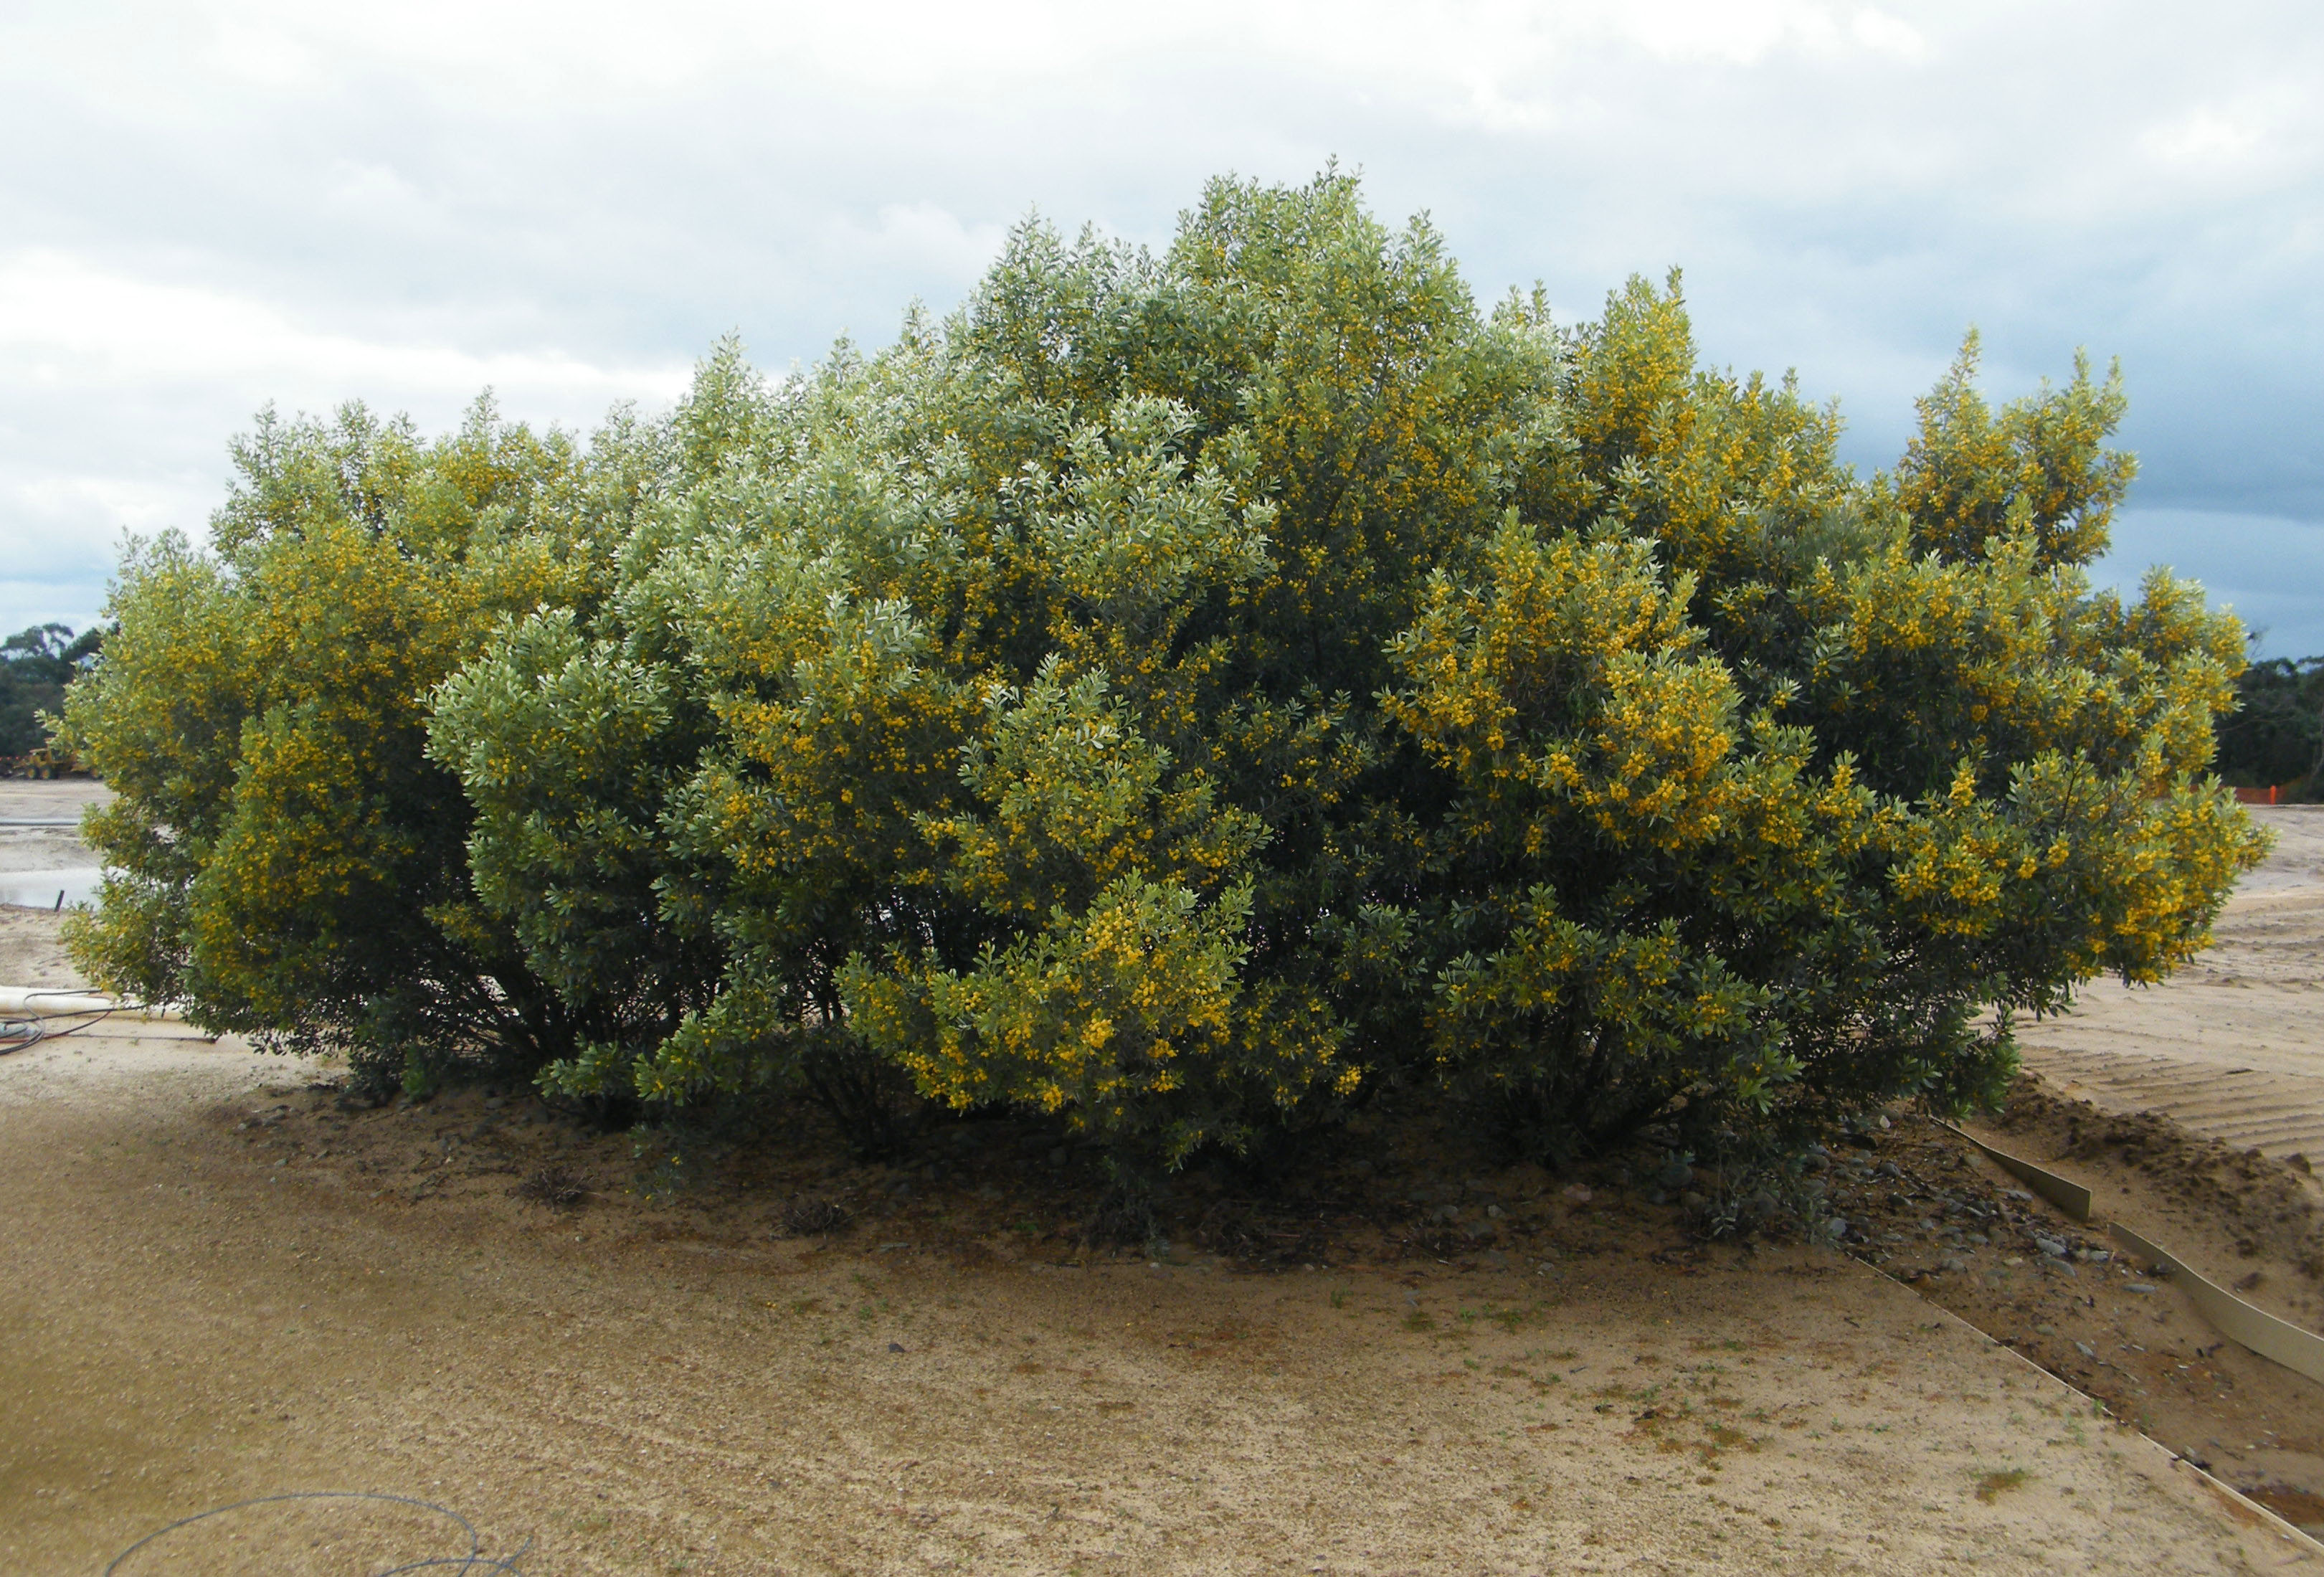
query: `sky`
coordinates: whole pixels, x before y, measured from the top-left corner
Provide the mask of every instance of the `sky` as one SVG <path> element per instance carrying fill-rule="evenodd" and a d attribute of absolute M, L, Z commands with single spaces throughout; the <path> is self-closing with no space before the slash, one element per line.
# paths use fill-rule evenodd
<path fill-rule="evenodd" d="M 814 361 L 841 335 L 882 344 L 914 299 L 940 312 L 961 300 L 1028 214 L 1159 245 L 1213 174 L 1301 181 L 1335 158 L 1386 218 L 1428 213 L 1481 300 L 1539 282 L 1566 320 L 1591 316 L 1627 276 L 1680 268 L 1707 361 L 1797 373 L 1808 393 L 1840 401 L 1852 462 L 1889 466 L 1969 327 L 1984 336 L 1984 388 L 1999 401 L 2070 376 L 2076 348 L 2122 363 L 2141 472 L 2098 578 L 2129 586 L 2154 562 L 2197 578 L 2260 632 L 2259 655 L 2324 654 L 2324 8 L 2311 4 L 1582 0 L 1561 4 L 1217 3 L 639 5 L 14 0 L 0 15 L 0 631 L 97 617 L 125 532 L 202 531 L 228 480 L 227 444 L 263 406 L 320 412 L 355 398 L 441 430 L 487 385 L 508 415 L 586 431 L 618 400 L 665 408 L 715 339 L 734 331 L 770 371 Z"/>

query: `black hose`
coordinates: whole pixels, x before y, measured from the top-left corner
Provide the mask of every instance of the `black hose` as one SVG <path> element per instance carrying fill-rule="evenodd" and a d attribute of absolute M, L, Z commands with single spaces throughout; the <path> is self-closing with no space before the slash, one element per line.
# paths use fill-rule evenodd
<path fill-rule="evenodd" d="M 0 1056 L 21 1050 L 47 1039 L 64 1038 L 105 1021 L 122 1008 L 105 1008 L 78 1013 L 0 1019 Z M 80 1020 L 64 1028 L 51 1028 L 54 1019 L 77 1019 Z"/>
<path fill-rule="evenodd" d="M 304 1500 L 344 1500 L 377 1502 L 414 1508 L 451 1519 L 466 1534 L 470 1548 L 466 1554 L 428 1558 L 388 1568 L 375 1577 L 392 1577 L 429 1569 L 456 1569 L 464 1572 L 501 1572 L 521 1577 L 516 1564 L 530 1548 L 532 1541 L 529 1536 L 514 1554 L 501 1558 L 483 1555 L 480 1535 L 464 1517 L 446 1507 L 411 1498 L 378 1493 L 346 1491 L 304 1491 L 261 1497 L 233 1503 L 179 1519 L 143 1536 L 114 1558 L 104 1570 L 104 1577 L 109 1577 L 137 1551 L 173 1532 L 206 1519 L 257 1506 Z"/>
<path fill-rule="evenodd" d="M 25 1048 L 47 1039 L 61 1038 L 85 1028 L 108 1016 L 108 1012 L 91 1015 L 87 1021 L 61 1029 L 51 1028 L 51 1019 L 42 1017 L 0 1019 L 0 1055 Z"/>

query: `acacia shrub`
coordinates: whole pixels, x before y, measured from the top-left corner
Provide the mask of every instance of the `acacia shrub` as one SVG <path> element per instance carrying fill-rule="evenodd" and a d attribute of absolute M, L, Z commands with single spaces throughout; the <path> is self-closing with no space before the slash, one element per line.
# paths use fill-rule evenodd
<path fill-rule="evenodd" d="M 1036 1111 L 1102 1141 L 1126 1175 L 1329 1131 L 1363 1102 L 1442 1103 L 1554 1161 L 1673 1120 L 1699 1150 L 1797 1130 L 1900 1095 L 1952 1105 L 1998 1093 L 2018 1016 L 2056 1010 L 2098 973 L 2156 980 L 2191 953 L 2259 840 L 2208 771 L 2241 655 L 2236 623 L 2163 574 L 2128 603 L 2086 579 L 2133 467 L 2108 447 L 2122 394 L 2089 374 L 1993 411 L 1966 349 L 1894 474 L 1862 477 L 1837 460 L 1838 415 L 1782 382 L 1701 367 L 1677 283 L 1630 282 L 1593 321 L 1560 328 L 1536 295 L 1480 308 L 1425 222 L 1391 231 L 1334 171 L 1300 188 L 1214 181 L 1158 253 L 1024 225 L 961 309 L 773 383 L 722 345 L 667 419 L 614 423 L 586 447 L 480 420 L 437 446 L 390 423 L 261 429 L 209 558 L 167 540 L 132 558 L 115 606 L 124 628 L 70 721 L 124 791 L 97 829 L 120 872 L 78 945 L 103 979 L 192 1001 L 217 1025 L 373 1047 L 492 1044 L 552 1090 L 613 1103 L 823 1102 L 875 1150 L 919 1104 Z"/>
<path fill-rule="evenodd" d="M 144 1000 L 181 1002 L 192 1022 L 294 1050 L 349 1052 L 370 1084 L 421 1090 L 456 1066 L 521 1074 L 571 1049 L 579 1022 L 556 991 L 531 972 L 507 926 L 476 900 L 468 874 L 469 802 L 458 779 L 426 759 L 426 692 L 481 648 L 501 611 L 585 601 L 639 456 L 614 429 L 586 455 L 567 438 L 503 422 L 484 400 L 459 430 L 435 443 L 352 404 L 327 421 L 262 419 L 233 452 L 239 477 L 211 524 L 212 552 L 173 534 L 131 546 L 107 609 L 114 624 L 99 665 L 69 695 L 62 737 L 115 791 L 84 824 L 106 868 L 98 908 L 68 926 L 69 946 L 93 980 Z"/>
<path fill-rule="evenodd" d="M 2095 973 L 2154 980 L 2190 953 L 2257 840 L 2206 771 L 2239 658 L 2236 624 L 2163 575 L 2128 606 L 2085 578 L 2132 463 L 2107 447 L 2122 397 L 2088 374 L 1993 413 L 1974 387 L 1974 345 L 1935 394 L 1895 475 L 1861 478 L 1836 460 L 1837 418 L 1792 386 L 1701 369 L 1675 282 L 1617 291 L 1598 321 L 1560 331 L 1536 299 L 1479 309 L 1425 224 L 1391 233 L 1331 173 L 1297 189 L 1215 182 L 1159 254 L 1026 226 L 960 312 L 770 386 L 723 350 L 677 420 L 689 468 L 656 496 L 592 611 L 527 615 L 437 694 L 433 746 L 478 795 L 477 869 L 518 873 L 506 907 L 546 977 L 619 984 L 601 962 L 656 925 L 709 937 L 722 964 L 676 1020 L 591 1044 L 549 1079 L 673 1102 L 706 1090 L 798 1091 L 817 1067 L 899 1070 L 926 1101 L 1023 1107 L 1099 1135 L 1133 1167 L 1332 1122 L 1381 1092 L 1470 1102 L 1535 1153 L 1562 1158 L 1674 1115 L 1705 1145 L 1910 1094 L 1952 1105 L 1998 1093 L 2016 1015 L 2056 1010 Z"/>

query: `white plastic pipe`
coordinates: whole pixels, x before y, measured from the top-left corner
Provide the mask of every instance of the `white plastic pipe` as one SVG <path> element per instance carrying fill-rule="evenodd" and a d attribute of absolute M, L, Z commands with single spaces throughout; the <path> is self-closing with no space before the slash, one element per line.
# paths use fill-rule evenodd
<path fill-rule="evenodd" d="M 151 1006 L 123 1002 L 99 994 L 23 987 L 0 987 L 0 1012 L 33 1017 L 70 1016 L 114 1012 L 152 1019 L 182 1020 L 181 1011 L 172 1005 Z"/>

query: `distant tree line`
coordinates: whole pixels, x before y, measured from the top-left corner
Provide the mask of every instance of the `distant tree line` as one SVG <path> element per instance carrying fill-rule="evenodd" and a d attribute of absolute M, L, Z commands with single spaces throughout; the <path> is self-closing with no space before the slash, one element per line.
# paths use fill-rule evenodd
<path fill-rule="evenodd" d="M 40 716 L 61 712 L 66 686 L 95 661 L 102 642 L 102 629 L 94 627 L 77 637 L 66 623 L 50 622 L 31 627 L 0 641 L 0 759 L 24 756 L 46 744 L 48 736 Z"/>
<path fill-rule="evenodd" d="M 2216 769 L 2225 782 L 2246 788 L 2300 783 L 2311 785 L 2324 765 L 2324 655 L 2294 659 L 2279 658 L 2253 662 L 2236 680 L 2238 707 L 2218 721 Z"/>

